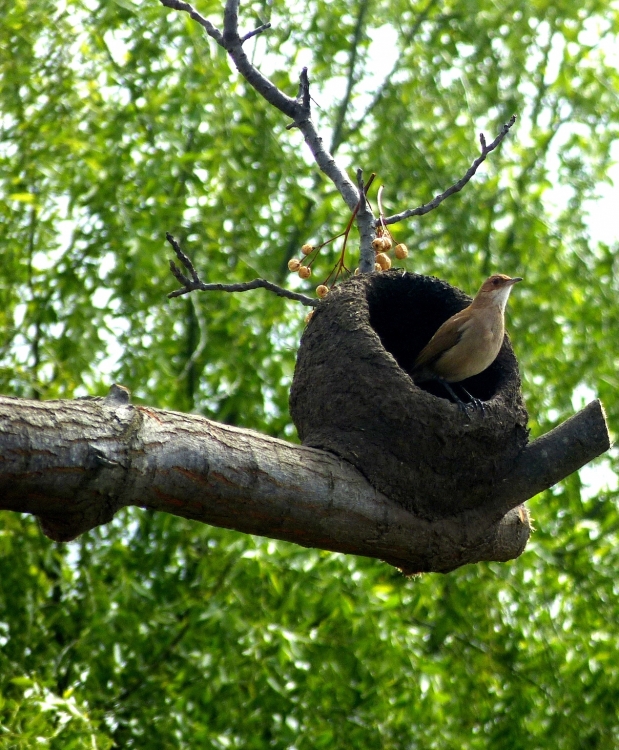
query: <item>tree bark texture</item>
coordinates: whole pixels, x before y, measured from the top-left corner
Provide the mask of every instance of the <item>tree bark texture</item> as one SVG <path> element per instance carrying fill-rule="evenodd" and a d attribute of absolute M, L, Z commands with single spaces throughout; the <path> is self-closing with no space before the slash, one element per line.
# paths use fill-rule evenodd
<path fill-rule="evenodd" d="M 609 447 L 600 402 L 594 402 L 576 416 L 525 449 L 512 477 L 506 477 L 487 505 L 433 521 L 415 515 L 376 490 L 357 469 L 332 453 L 291 444 L 250 431 L 215 423 L 197 416 L 131 405 L 127 390 L 114 385 L 106 398 L 43 402 L 0 397 L 0 509 L 36 514 L 47 537 L 63 542 L 111 519 L 120 507 L 131 505 L 157 510 L 218 526 L 320 548 L 382 559 L 409 574 L 427 571 L 447 572 L 465 564 L 486 560 L 507 561 L 522 553 L 530 533 L 528 514 L 521 502 L 554 483 Z"/>

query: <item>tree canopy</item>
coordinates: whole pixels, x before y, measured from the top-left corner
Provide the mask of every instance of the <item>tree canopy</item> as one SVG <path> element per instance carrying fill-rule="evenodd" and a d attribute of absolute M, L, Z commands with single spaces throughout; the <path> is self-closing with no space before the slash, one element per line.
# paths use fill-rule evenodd
<path fill-rule="evenodd" d="M 412 748 L 608 748 L 619 741 L 617 625 L 617 455 L 613 453 L 528 503 L 537 528 L 524 554 L 514 563 L 469 566 L 450 574 L 407 579 L 380 562 L 312 550 L 192 523 L 172 516 L 131 510 L 66 546 L 45 540 L 33 519 L 3 512 L 0 533 L 0 748 L 139 748 Z M 130 388 L 136 400 L 296 440 L 286 404 L 306 308 L 260 290 L 234 295 L 211 292 L 173 299 L 165 231 L 175 234 L 206 281 L 247 281 L 258 275 L 309 293 L 328 273 L 340 246 L 325 248 L 309 283 L 288 274 L 287 264 L 305 242 L 322 241 L 344 229 L 350 213 L 333 187 L 319 173 L 296 130 L 237 76 L 226 56 L 188 16 L 149 1 L 5 3 L 0 31 L 0 296 L 0 393 L 40 399 L 103 395 L 114 380 Z M 518 124 L 469 185 L 430 214 L 391 227 L 411 251 L 402 267 L 439 276 L 472 294 L 491 271 L 525 277 L 510 303 L 508 321 L 535 437 L 566 417 L 592 392 L 603 400 L 613 430 L 619 417 L 616 342 L 619 326 L 617 245 L 603 243 L 587 215 L 610 175 L 619 116 L 619 76 L 615 68 L 619 13 L 605 2 L 538 2 L 314 0 L 299 5 L 274 0 L 241 5 L 241 23 L 248 30 L 270 20 L 272 29 L 246 42 L 256 64 L 293 97 L 302 65 L 309 65 L 314 116 L 325 141 L 345 168 L 376 172 L 389 213 L 424 203 L 459 179 L 479 152 L 478 132 L 492 138 L 514 112 Z M 220 26 L 222 6 L 209 0 L 195 6 Z"/>

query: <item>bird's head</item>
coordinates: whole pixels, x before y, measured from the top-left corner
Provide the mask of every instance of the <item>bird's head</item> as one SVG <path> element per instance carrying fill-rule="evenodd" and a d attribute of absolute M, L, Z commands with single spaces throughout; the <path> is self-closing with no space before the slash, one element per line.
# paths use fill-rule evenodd
<path fill-rule="evenodd" d="M 478 305 L 497 305 L 504 310 L 513 285 L 521 281 L 522 277 L 515 277 L 513 278 L 503 274 L 495 274 L 486 279 L 477 294 L 475 301 Z"/>

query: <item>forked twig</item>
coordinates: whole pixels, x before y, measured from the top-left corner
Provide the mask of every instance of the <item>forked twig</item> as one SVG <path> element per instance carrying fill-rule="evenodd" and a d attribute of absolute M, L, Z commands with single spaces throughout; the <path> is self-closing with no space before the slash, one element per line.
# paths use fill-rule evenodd
<path fill-rule="evenodd" d="M 315 307 L 320 300 L 311 298 L 306 295 L 288 290 L 264 279 L 259 278 L 248 282 L 241 282 L 228 284 L 218 283 L 205 283 L 201 281 L 190 259 L 181 249 L 179 244 L 170 233 L 166 233 L 166 238 L 174 250 L 177 257 L 190 274 L 191 279 L 186 276 L 173 261 L 170 261 L 170 269 L 172 273 L 182 286 L 178 289 L 168 294 L 168 298 L 178 297 L 192 292 L 196 290 L 207 291 L 242 292 L 259 288 L 263 288 L 279 296 L 300 302 L 306 306 Z"/>
<path fill-rule="evenodd" d="M 481 153 L 461 179 L 431 201 L 414 209 L 409 209 L 398 214 L 393 215 L 384 219 L 384 224 L 393 224 L 414 216 L 418 216 L 426 214 L 438 207 L 444 200 L 455 193 L 459 192 L 471 179 L 475 174 L 479 166 L 484 162 L 488 155 L 499 146 L 506 136 L 516 120 L 516 115 L 512 115 L 509 121 L 505 124 L 496 138 L 487 146 L 485 136 L 480 134 Z M 381 222 L 380 217 L 376 222 L 377 227 Z"/>

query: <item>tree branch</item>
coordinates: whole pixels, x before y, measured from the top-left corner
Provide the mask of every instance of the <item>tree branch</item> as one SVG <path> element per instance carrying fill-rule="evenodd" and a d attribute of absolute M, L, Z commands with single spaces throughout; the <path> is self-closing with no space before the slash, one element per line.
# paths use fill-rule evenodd
<path fill-rule="evenodd" d="M 447 198 L 455 193 L 459 192 L 470 180 L 475 174 L 480 165 L 485 161 L 489 153 L 496 149 L 504 139 L 516 120 L 516 115 L 512 115 L 509 121 L 505 124 L 496 138 L 490 145 L 486 144 L 485 135 L 480 134 L 481 153 L 461 179 L 431 201 L 417 208 L 407 210 L 384 219 L 384 223 L 388 225 L 393 224 L 414 216 L 419 216 L 428 213 L 436 208 Z"/>
<path fill-rule="evenodd" d="M 380 558 L 411 573 L 432 570 L 447 571 L 464 564 L 485 559 L 509 559 L 520 554 L 529 535 L 528 526 L 521 520 L 524 510 L 513 511 L 497 524 L 477 524 L 465 529 L 457 518 L 433 523 L 415 517 L 376 491 L 356 469 L 330 453 L 292 444 L 250 431 L 211 422 L 198 416 L 129 405 L 127 391 L 115 386 L 107 399 L 38 402 L 0 397 L 0 508 L 38 515 L 46 536 L 65 542 L 97 525 L 108 522 L 120 507 L 133 505 L 166 512 L 218 526 L 294 542 L 305 546 Z"/>
<path fill-rule="evenodd" d="M 513 507 L 500 518 L 497 503 L 433 522 L 414 516 L 374 489 L 357 469 L 330 453 L 292 444 L 250 431 L 215 423 L 198 416 L 130 405 L 128 390 L 114 385 L 106 398 L 43 402 L 0 397 L 0 509 L 37 514 L 48 537 L 65 542 L 100 524 L 108 522 L 121 507 L 133 505 L 166 512 L 218 526 L 289 541 L 305 546 L 379 558 L 410 573 L 425 571 L 447 572 L 465 564 L 484 560 L 507 561 L 522 553 L 531 531 L 525 507 Z M 496 491 L 504 508 L 515 505 L 574 470 L 609 446 L 602 410 L 596 402 L 558 428 L 531 444 L 524 453 L 516 481 L 508 477 Z M 579 448 L 566 446 L 565 436 L 577 429 Z"/>
<path fill-rule="evenodd" d="M 374 222 L 374 217 L 369 207 L 365 192 L 365 186 L 362 169 L 357 169 L 357 180 L 359 192 L 361 196 L 357 213 L 357 222 L 360 234 L 360 258 L 359 269 L 361 273 L 370 273 L 374 271 L 375 255 L 372 245 L 372 241 L 375 237 Z"/>
<path fill-rule="evenodd" d="M 544 435 L 527 445 L 510 475 L 503 480 L 502 486 L 497 488 L 491 504 L 494 509 L 494 518 L 500 518 L 511 509 L 528 499 L 532 495 L 544 491 L 610 448 L 609 436 L 603 407 L 599 399 L 590 403 L 583 409 Z"/>
<path fill-rule="evenodd" d="M 170 233 L 166 233 L 166 238 L 173 248 L 177 256 L 191 275 L 191 280 L 178 268 L 174 262 L 170 260 L 170 269 L 172 273 L 182 286 L 178 289 L 168 294 L 168 298 L 175 298 L 192 292 L 196 290 L 207 291 L 243 292 L 259 288 L 263 288 L 274 293 L 278 296 L 301 302 L 303 305 L 313 307 L 317 305 L 320 300 L 286 289 L 264 279 L 259 278 L 251 281 L 226 284 L 222 283 L 206 283 L 202 282 L 190 259 L 181 249 L 178 243 Z"/>
<path fill-rule="evenodd" d="M 253 30 L 245 34 L 241 39 L 241 44 L 256 36 L 271 28 L 271 23 L 265 23 Z"/>
<path fill-rule="evenodd" d="M 204 27 L 209 35 L 213 37 L 229 54 L 239 72 L 256 91 L 268 102 L 293 120 L 293 124 L 301 131 L 320 169 L 333 183 L 342 196 L 349 209 L 354 210 L 359 198 L 356 188 L 345 172 L 336 163 L 333 157 L 324 146 L 312 120 L 309 102 L 309 83 L 306 67 L 301 74 L 301 95 L 296 99 L 289 97 L 255 67 L 248 58 L 243 48 L 243 42 L 258 31 L 250 32 L 249 36 L 240 37 L 238 31 L 238 0 L 227 0 L 224 11 L 224 29 L 223 34 L 199 14 L 190 4 L 176 0 L 159 0 L 164 6 L 187 12 L 190 16 Z"/>
<path fill-rule="evenodd" d="M 159 0 L 163 5 L 171 9 L 183 11 L 189 14 L 191 18 L 201 25 L 206 31 L 220 46 L 224 47 L 223 37 L 221 33 L 218 29 L 199 13 L 188 3 L 181 0 Z"/>

